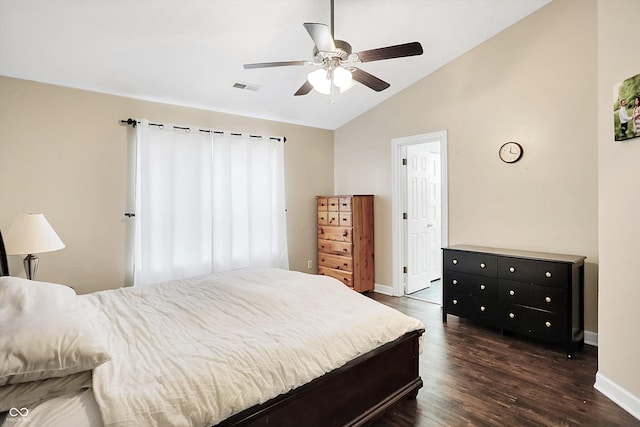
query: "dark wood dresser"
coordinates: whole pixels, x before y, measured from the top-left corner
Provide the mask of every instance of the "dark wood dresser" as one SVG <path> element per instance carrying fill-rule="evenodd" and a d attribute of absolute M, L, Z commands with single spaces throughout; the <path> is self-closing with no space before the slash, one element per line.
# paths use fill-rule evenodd
<path fill-rule="evenodd" d="M 334 277 L 358 292 L 370 291 L 374 289 L 374 250 L 373 195 L 341 195 L 337 196 L 317 196 L 317 224 L 318 274 Z"/>
<path fill-rule="evenodd" d="M 443 321 L 447 322 L 447 315 L 450 314 L 564 347 L 571 359 L 576 348 L 584 344 L 584 256 L 544 253 L 465 245 L 454 245 L 443 249 Z"/>

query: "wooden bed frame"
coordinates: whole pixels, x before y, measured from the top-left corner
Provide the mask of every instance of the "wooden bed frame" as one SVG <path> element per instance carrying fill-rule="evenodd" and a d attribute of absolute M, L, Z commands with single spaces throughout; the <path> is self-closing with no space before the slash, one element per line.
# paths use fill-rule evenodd
<path fill-rule="evenodd" d="M 345 365 L 285 394 L 276 397 L 264 403 L 245 410 L 219 423 L 217 427 L 244 426 L 312 427 L 349 426 L 361 426 L 373 420 L 403 398 L 415 398 L 423 383 L 419 373 L 419 341 L 424 329 L 407 333 L 395 340 L 379 347 L 349 362 Z M 9 275 L 7 260 L 4 244 L 0 232 L 0 276 Z"/>
<path fill-rule="evenodd" d="M 217 427 L 242 426 L 288 426 L 295 427 L 361 426 L 373 420 L 403 398 L 415 398 L 423 383 L 419 373 L 419 338 L 425 330 L 419 330 L 405 334 L 399 338 L 353 360 L 342 367 L 326 374 L 290 392 L 243 411 L 221 422 Z"/>

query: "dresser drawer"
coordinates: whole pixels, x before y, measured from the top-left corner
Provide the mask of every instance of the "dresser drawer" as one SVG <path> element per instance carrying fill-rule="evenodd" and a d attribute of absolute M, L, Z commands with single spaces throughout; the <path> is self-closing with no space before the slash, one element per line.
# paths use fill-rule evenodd
<path fill-rule="evenodd" d="M 338 210 L 342 212 L 351 212 L 352 210 L 352 198 L 350 197 L 342 197 L 340 198 L 339 199 L 339 208 Z"/>
<path fill-rule="evenodd" d="M 352 242 L 352 227 L 323 226 L 318 226 L 318 239 L 338 241 Z"/>
<path fill-rule="evenodd" d="M 471 295 L 463 293 L 453 292 L 447 292 L 443 300 L 443 304 L 446 311 L 448 313 L 463 317 L 467 317 L 471 309 L 472 305 L 472 299 Z"/>
<path fill-rule="evenodd" d="M 551 287 L 522 282 L 500 279 L 498 281 L 498 293 L 500 300 L 507 303 L 523 305 L 548 311 L 559 312 L 567 311 L 567 293 L 565 289 L 557 287 Z"/>
<path fill-rule="evenodd" d="M 332 211 L 337 212 L 339 209 L 340 203 L 340 199 L 336 197 L 331 197 L 327 199 L 327 201 L 328 211 Z"/>
<path fill-rule="evenodd" d="M 328 211 L 328 198 L 326 197 L 317 197 L 317 209 L 319 212 L 322 211 Z"/>
<path fill-rule="evenodd" d="M 329 225 L 329 212 L 327 211 L 318 211 L 317 218 L 318 225 Z"/>
<path fill-rule="evenodd" d="M 349 272 L 353 272 L 353 261 L 351 257 L 340 256 L 336 255 L 320 253 L 318 255 L 318 266 L 330 268 Z"/>
<path fill-rule="evenodd" d="M 489 254 L 459 251 L 455 251 L 445 250 L 443 256 L 443 263 L 445 269 L 489 276 L 495 276 L 497 269 L 497 256 Z"/>
<path fill-rule="evenodd" d="M 474 275 L 457 271 L 445 271 L 444 273 L 443 286 L 448 290 L 455 292 L 461 292 L 479 296 L 494 297 L 497 295 L 497 279 L 491 277 Z"/>
<path fill-rule="evenodd" d="M 324 267 L 318 267 L 318 274 L 327 276 L 332 277 L 340 281 L 349 287 L 353 287 L 353 274 L 349 272 L 342 271 Z"/>
<path fill-rule="evenodd" d="M 339 214 L 338 212 L 328 211 L 327 213 L 326 211 L 327 221 L 327 225 L 335 225 L 335 226 L 339 225 Z"/>
<path fill-rule="evenodd" d="M 532 304 L 534 292 L 534 285 L 528 283 L 509 280 L 499 279 L 498 282 L 498 295 L 500 300 L 507 303 L 514 304 L 524 305 L 528 306 Z"/>
<path fill-rule="evenodd" d="M 534 286 L 534 289 L 532 306 L 548 311 L 562 313 L 566 313 L 569 309 L 569 304 L 566 289 L 558 287 Z"/>
<path fill-rule="evenodd" d="M 351 256 L 352 252 L 353 244 L 349 242 L 341 242 L 326 240 L 322 240 L 318 239 L 318 253 L 329 253 L 339 255 L 347 256 Z"/>
<path fill-rule="evenodd" d="M 564 263 L 526 259 L 507 257 L 499 257 L 498 262 L 498 277 L 507 279 L 540 284 L 548 286 L 559 286 L 566 287 L 570 272 L 570 265 Z"/>
<path fill-rule="evenodd" d="M 341 226 L 351 227 L 353 225 L 352 220 L 352 214 L 348 212 L 340 212 L 339 215 L 339 219 L 337 224 Z"/>
<path fill-rule="evenodd" d="M 533 309 L 517 305 L 505 305 L 501 310 L 499 321 L 504 329 L 521 334 L 543 339 L 549 342 L 562 343 L 566 334 L 567 328 L 566 322 L 562 316 L 556 313 Z"/>
<path fill-rule="evenodd" d="M 444 302 L 447 313 L 490 324 L 494 323 L 499 313 L 494 299 L 480 296 L 452 292 L 447 294 L 446 300 Z"/>

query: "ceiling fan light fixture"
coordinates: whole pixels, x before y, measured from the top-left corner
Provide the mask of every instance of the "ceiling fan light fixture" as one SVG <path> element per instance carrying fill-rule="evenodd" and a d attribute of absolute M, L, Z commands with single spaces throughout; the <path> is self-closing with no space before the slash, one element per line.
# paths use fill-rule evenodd
<path fill-rule="evenodd" d="M 344 68 L 339 66 L 334 69 L 333 74 L 333 80 L 334 84 L 340 88 L 342 92 L 349 89 L 352 82 L 352 75 L 350 71 Z"/>
<path fill-rule="evenodd" d="M 331 93 L 331 81 L 328 77 L 328 72 L 323 68 L 311 72 L 307 75 L 307 79 L 311 84 L 315 90 L 323 94 L 328 95 Z"/>
<path fill-rule="evenodd" d="M 341 93 L 343 93 L 355 85 L 355 83 L 352 78 L 352 72 L 342 67 L 337 67 L 331 71 L 329 71 L 323 68 L 313 71 L 307 75 L 307 79 L 311 84 L 315 90 L 326 95 L 331 95 L 331 86 L 332 84 L 339 88 Z"/>

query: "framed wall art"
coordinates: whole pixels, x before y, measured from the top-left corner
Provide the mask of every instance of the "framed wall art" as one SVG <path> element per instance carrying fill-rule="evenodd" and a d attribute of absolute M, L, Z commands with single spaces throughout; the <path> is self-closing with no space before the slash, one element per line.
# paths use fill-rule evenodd
<path fill-rule="evenodd" d="M 613 104 L 614 116 L 614 138 L 616 142 L 621 142 L 640 137 L 640 73 L 613 86 L 613 93 L 614 100 Z"/>

